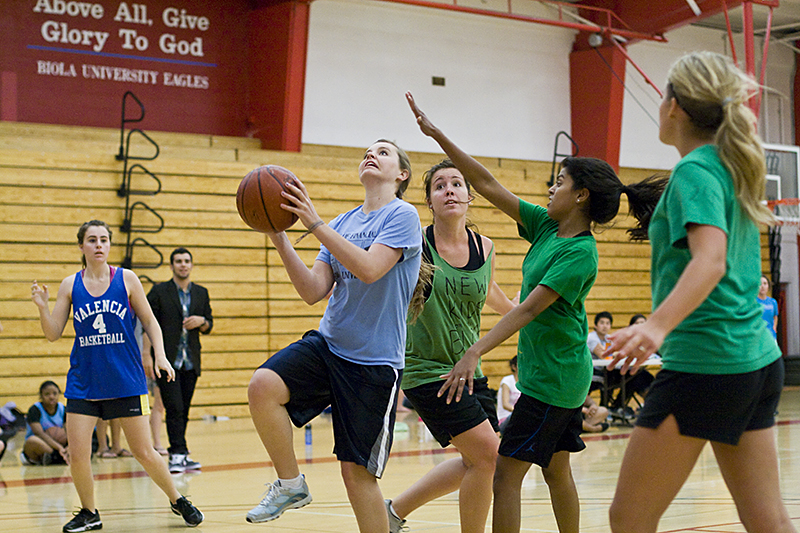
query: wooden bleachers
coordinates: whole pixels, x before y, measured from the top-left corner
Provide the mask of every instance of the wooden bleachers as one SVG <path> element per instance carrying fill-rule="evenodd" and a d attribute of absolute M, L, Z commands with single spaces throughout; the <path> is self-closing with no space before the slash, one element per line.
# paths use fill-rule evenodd
<path fill-rule="evenodd" d="M 147 132 L 162 148 L 158 159 L 143 164 L 164 183 L 160 195 L 141 198 L 165 218 L 163 232 L 143 235 L 164 254 L 166 261 L 172 248 L 184 245 L 194 253 L 193 280 L 209 288 L 215 319 L 214 333 L 203 337 L 203 371 L 194 400 L 193 417 L 209 414 L 247 417 L 246 387 L 253 370 L 270 354 L 317 326 L 325 304 L 305 305 L 295 293 L 277 255 L 265 236 L 246 228 L 236 212 L 235 195 L 241 177 L 257 166 L 269 163 L 290 167 L 306 184 L 321 216 L 326 220 L 361 203 L 364 194 L 355 171 L 364 149 L 306 145 L 300 154 L 260 150 L 254 139 Z M 114 230 L 111 263 L 122 262 L 126 235 L 120 232 L 125 201 L 116 194 L 121 182 L 122 163 L 114 159 L 119 147 L 119 131 L 106 129 L 0 122 L 0 319 L 5 330 L 0 335 L 0 404 L 12 399 L 24 410 L 35 401 L 40 382 L 50 378 L 64 386 L 73 336 L 69 323 L 61 340 L 51 344 L 43 338 L 35 307 L 29 298 L 32 279 L 50 285 L 52 307 L 60 280 L 79 269 L 80 258 L 75 236 L 79 224 L 94 217 L 107 221 Z M 650 312 L 649 245 L 627 242 L 627 219 L 621 215 L 615 226 L 597 235 L 601 270 L 587 302 L 588 313 L 611 310 L 620 326 L 633 314 Z M 470 219 L 497 244 L 496 279 L 506 294 L 514 296 L 521 280 L 520 265 L 528 245 L 517 236 L 515 224 L 481 198 L 472 207 Z M 481 158 L 506 186 L 526 199 L 545 204 L 550 163 Z M 420 185 L 422 172 L 441 159 L 441 154 L 412 153 L 414 179 L 406 198 L 418 207 L 423 223 L 431 222 Z M 507 360 L 515 354 L 516 335 L 485 358 L 483 367 L 494 387 L 508 371 Z M 300 256 L 311 265 L 319 246 L 311 236 L 298 245 Z M 167 264 L 154 270 L 136 269 L 139 276 L 162 282 L 172 277 Z M 155 254 L 145 248 L 135 249 L 133 263 L 155 261 Z M 157 221 L 145 212 L 136 212 L 134 226 L 152 227 Z M 650 171 L 625 169 L 622 180 L 630 182 L 649 175 Z M 152 189 L 151 180 L 134 174 L 132 189 Z M 153 148 L 136 139 L 131 154 L 149 155 Z M 486 331 L 500 318 L 488 311 L 482 321 Z M 299 226 L 289 231 L 292 240 L 302 232 Z"/>

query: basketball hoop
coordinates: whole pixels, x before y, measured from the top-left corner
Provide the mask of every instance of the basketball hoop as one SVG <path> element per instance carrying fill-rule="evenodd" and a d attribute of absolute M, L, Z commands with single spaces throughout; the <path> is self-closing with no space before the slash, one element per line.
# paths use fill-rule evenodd
<path fill-rule="evenodd" d="M 767 202 L 768 207 L 773 211 L 778 221 L 778 226 L 792 226 L 800 233 L 800 198 L 785 198 L 777 200 L 771 200 Z"/>

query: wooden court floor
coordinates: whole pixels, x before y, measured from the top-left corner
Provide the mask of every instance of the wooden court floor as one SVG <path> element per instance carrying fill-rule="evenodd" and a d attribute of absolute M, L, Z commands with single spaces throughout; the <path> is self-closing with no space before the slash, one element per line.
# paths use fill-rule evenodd
<path fill-rule="evenodd" d="M 275 474 L 248 418 L 213 422 L 191 421 L 187 437 L 194 459 L 203 463 L 202 473 L 172 476 L 178 486 L 207 516 L 199 530 L 221 532 L 247 531 L 340 533 L 358 531 L 332 453 L 331 421 L 321 417 L 312 422 L 312 445 L 305 446 L 304 430 L 295 430 L 295 448 L 315 501 L 303 509 L 290 511 L 272 523 L 256 525 L 245 523 L 245 513 L 258 502 Z M 12 446 L 0 463 L 0 531 L 29 532 L 59 532 L 79 503 L 66 466 L 31 467 L 19 464 L 21 433 L 11 441 Z M 96 497 L 104 524 L 103 531 L 118 532 L 184 531 L 183 521 L 170 512 L 167 500 L 132 458 L 94 459 Z M 691 476 L 661 521 L 659 532 L 739 533 L 744 531 L 710 450 L 707 445 Z M 586 437 L 587 449 L 571 458 L 581 501 L 582 532 L 609 532 L 607 514 L 630 429 L 613 427 L 607 433 Z M 415 413 L 400 414 L 392 456 L 381 484 L 385 496 L 392 498 L 437 463 L 453 457 L 452 451 L 442 451 L 425 432 Z M 800 388 L 787 388 L 781 400 L 777 439 L 781 468 L 782 491 L 791 517 L 800 530 Z M 532 468 L 523 487 L 522 532 L 557 532 L 546 487 L 538 468 Z M 414 512 L 407 521 L 411 532 L 459 532 L 457 498 L 454 493 Z"/>

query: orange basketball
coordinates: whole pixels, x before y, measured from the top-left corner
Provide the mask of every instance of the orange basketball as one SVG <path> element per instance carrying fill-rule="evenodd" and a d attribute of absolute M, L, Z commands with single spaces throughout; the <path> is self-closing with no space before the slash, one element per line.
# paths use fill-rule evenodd
<path fill-rule="evenodd" d="M 290 205 L 290 202 L 282 197 L 281 193 L 285 188 L 285 183 L 297 180 L 292 172 L 282 167 L 274 165 L 266 165 L 250 171 L 243 179 L 238 187 L 236 201 L 238 212 L 243 221 L 250 227 L 261 232 L 281 232 L 291 227 L 299 219 L 296 215 L 279 207 L 282 203 Z"/>

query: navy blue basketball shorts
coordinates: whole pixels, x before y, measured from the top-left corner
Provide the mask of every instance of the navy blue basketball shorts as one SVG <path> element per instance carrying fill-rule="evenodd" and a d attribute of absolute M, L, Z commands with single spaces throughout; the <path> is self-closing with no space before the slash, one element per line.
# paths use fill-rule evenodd
<path fill-rule="evenodd" d="M 339 461 L 350 462 L 363 466 L 373 475 L 380 479 L 385 469 L 392 443 L 397 397 L 402 371 L 387 365 L 366 365 L 350 362 L 332 353 L 326 341 L 318 331 L 313 330 L 306 333 L 302 339 L 277 352 L 260 367 L 274 371 L 280 376 L 290 391 L 290 400 L 285 406 L 293 424 L 299 428 L 305 425 L 330 405 L 334 435 L 334 453 Z"/>

